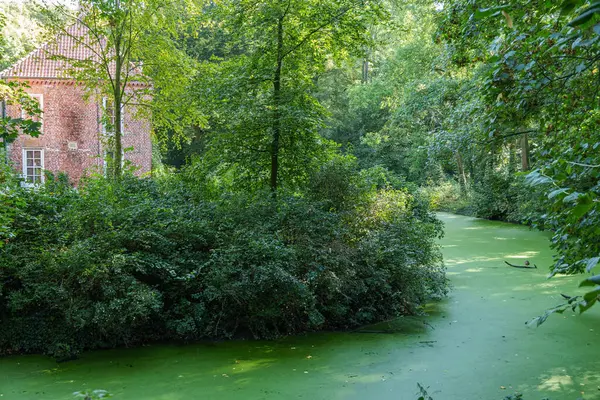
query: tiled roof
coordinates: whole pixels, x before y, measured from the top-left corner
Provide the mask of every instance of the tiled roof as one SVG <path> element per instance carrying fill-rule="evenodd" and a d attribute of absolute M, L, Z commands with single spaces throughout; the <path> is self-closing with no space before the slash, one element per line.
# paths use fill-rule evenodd
<path fill-rule="evenodd" d="M 99 56 L 95 53 L 101 53 L 98 41 L 93 39 L 88 34 L 88 30 L 82 23 L 77 23 L 68 28 L 67 33 L 61 33 L 54 40 L 47 43 L 35 50 L 13 65 L 0 73 L 0 78 L 43 79 L 69 79 L 68 72 L 72 66 L 69 60 L 88 61 L 99 61 Z M 133 76 L 141 71 L 133 68 Z"/>
<path fill-rule="evenodd" d="M 68 34 L 64 33 L 60 34 L 52 41 L 47 43 L 35 50 L 13 65 L 0 73 L 0 77 L 5 78 L 47 78 L 62 79 L 69 78 L 64 74 L 70 65 L 65 61 L 54 58 L 58 56 L 71 59 L 84 60 L 91 59 L 94 55 L 92 49 L 78 41 L 86 40 L 86 30 L 81 24 L 74 24 L 68 30 Z"/>

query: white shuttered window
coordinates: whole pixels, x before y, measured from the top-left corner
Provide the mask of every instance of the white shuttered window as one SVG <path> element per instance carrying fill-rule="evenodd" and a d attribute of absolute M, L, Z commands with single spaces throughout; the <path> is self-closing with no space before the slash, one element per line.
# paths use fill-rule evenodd
<path fill-rule="evenodd" d="M 23 175 L 27 183 L 32 184 L 38 184 L 43 182 L 44 178 L 44 153 L 43 149 L 36 149 L 25 148 L 23 151 Z"/>

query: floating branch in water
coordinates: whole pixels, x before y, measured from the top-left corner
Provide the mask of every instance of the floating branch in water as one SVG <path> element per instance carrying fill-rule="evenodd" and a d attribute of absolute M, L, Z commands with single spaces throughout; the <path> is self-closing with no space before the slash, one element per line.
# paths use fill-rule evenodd
<path fill-rule="evenodd" d="M 506 261 L 504 262 L 511 267 L 525 269 L 537 269 L 537 267 L 535 264 L 532 266 L 530 265 L 528 261 L 526 261 L 525 265 L 521 266 L 512 264 Z"/>

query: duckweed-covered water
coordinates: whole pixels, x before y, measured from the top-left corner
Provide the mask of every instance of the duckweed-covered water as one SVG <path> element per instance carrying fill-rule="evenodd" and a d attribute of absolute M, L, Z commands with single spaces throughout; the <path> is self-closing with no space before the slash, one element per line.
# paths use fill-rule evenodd
<path fill-rule="evenodd" d="M 122 400 L 255 399 L 380 399 L 413 400 L 417 398 L 417 382 L 425 386 L 435 400 L 499 399 L 517 391 L 525 394 L 525 399 L 600 399 L 600 312 L 596 309 L 581 317 L 569 313 L 552 317 L 539 329 L 526 328 L 525 321 L 561 301 L 560 293 L 576 294 L 578 278 L 545 279 L 551 256 L 546 235 L 517 226 L 442 214 L 446 227 L 443 249 L 453 290 L 447 301 L 430 306 L 428 318 L 407 318 L 366 328 L 356 333 L 320 333 L 273 342 L 232 342 L 183 346 L 167 345 L 87 353 L 79 360 L 60 364 L 41 356 L 0 358 L 0 400 L 51 399 L 71 399 L 74 391 L 103 388 Z M 528 259 L 540 266 L 540 270 L 519 270 L 505 266 L 504 259 L 519 263 Z"/>

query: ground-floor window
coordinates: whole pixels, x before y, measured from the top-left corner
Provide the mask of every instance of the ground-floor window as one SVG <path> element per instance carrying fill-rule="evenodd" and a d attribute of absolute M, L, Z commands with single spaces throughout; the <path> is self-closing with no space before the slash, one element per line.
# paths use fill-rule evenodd
<path fill-rule="evenodd" d="M 38 184 L 43 182 L 44 178 L 44 153 L 43 149 L 29 149 L 25 148 L 27 149 L 23 149 L 23 175 L 27 183 L 34 184 Z"/>
<path fill-rule="evenodd" d="M 103 134 L 107 137 L 113 137 L 115 132 L 116 118 L 114 100 L 110 98 L 105 97 L 102 99 L 103 113 Z M 125 110 L 124 105 L 121 105 L 121 119 L 120 123 L 121 131 L 121 135 L 124 135 L 124 128 Z"/>
<path fill-rule="evenodd" d="M 111 169 L 114 164 L 115 152 L 111 150 L 105 150 L 104 155 L 104 161 L 103 165 L 104 175 L 108 176 L 109 165 L 110 167 L 111 165 Z M 121 152 L 121 168 L 123 168 L 125 164 L 125 152 L 123 149 Z"/>
<path fill-rule="evenodd" d="M 42 126 L 40 126 L 40 132 L 43 132 L 43 120 L 42 115 L 30 115 L 26 110 L 22 109 L 21 112 L 21 118 L 25 119 L 29 119 L 33 121 L 42 123 Z M 43 95 L 41 94 L 28 94 L 29 97 L 38 103 L 39 109 L 43 114 L 43 107 L 44 109 L 43 100 Z"/>

